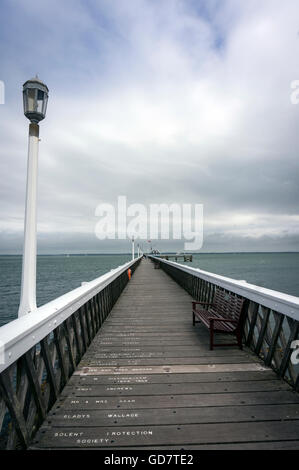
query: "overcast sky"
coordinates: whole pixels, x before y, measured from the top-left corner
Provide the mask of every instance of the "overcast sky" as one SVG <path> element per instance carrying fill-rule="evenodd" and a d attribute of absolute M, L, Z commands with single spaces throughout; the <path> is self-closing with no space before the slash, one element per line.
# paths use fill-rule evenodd
<path fill-rule="evenodd" d="M 0 163 L 1 167 L 0 220 L 0 253 L 21 253 L 22 247 L 26 178 L 28 122 L 23 114 L 21 92 L 23 83 L 37 73 L 50 89 L 47 117 L 42 123 L 39 162 L 38 227 L 38 249 L 39 253 L 113 251 L 128 251 L 128 241 L 99 241 L 94 234 L 97 221 L 95 210 L 99 203 L 116 204 L 118 196 L 126 195 L 129 203 L 188 203 L 204 205 L 204 251 L 299 251 L 298 177 L 299 121 L 299 106 L 291 103 L 291 83 L 299 78 L 299 1 L 295 0 L 40 0 L 0 0 L 0 78 L 5 84 L 5 104 L 0 104 Z M 156 241 L 155 245 L 164 249 L 179 249 L 183 244 Z"/>

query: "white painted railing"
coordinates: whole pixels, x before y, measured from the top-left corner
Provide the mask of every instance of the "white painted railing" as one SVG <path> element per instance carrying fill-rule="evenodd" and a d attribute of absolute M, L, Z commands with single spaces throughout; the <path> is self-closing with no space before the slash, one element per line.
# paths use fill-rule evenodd
<path fill-rule="evenodd" d="M 63 388 L 119 297 L 129 280 L 128 269 L 133 273 L 140 261 L 139 257 L 90 282 L 85 283 L 76 289 L 52 301 L 28 314 L 9 323 L 0 328 L 0 448 L 14 449 L 19 448 L 26 448 L 40 425 L 44 421 L 49 410 L 58 398 Z"/>
<path fill-rule="evenodd" d="M 299 353 L 297 348 L 299 343 L 299 298 L 287 294 L 250 284 L 243 280 L 236 280 L 159 258 L 150 255 L 151 260 L 168 274 L 189 293 L 195 300 L 212 303 L 216 289 L 221 289 L 232 295 L 238 295 L 245 299 L 243 318 L 243 337 L 245 344 L 253 350 L 264 361 L 267 366 L 271 366 L 279 376 L 289 382 L 295 389 L 299 391 L 299 368 L 298 359 Z"/>
<path fill-rule="evenodd" d="M 121 274 L 129 269 L 136 261 L 135 260 L 118 267 L 92 281 L 85 283 L 81 286 L 32 311 L 31 313 L 10 322 L 0 328 L 0 343 L 1 347 L 0 364 L 0 373 L 8 367 L 39 341 L 50 333 L 62 323 L 71 315 L 108 285 Z"/>
<path fill-rule="evenodd" d="M 253 301 L 264 306 L 283 314 L 298 321 L 299 321 L 299 297 L 294 296 L 251 284 L 244 280 L 237 280 L 212 273 L 196 268 L 185 266 L 179 263 L 163 260 L 159 261 L 171 265 L 184 272 L 216 285 L 222 288 Z"/>

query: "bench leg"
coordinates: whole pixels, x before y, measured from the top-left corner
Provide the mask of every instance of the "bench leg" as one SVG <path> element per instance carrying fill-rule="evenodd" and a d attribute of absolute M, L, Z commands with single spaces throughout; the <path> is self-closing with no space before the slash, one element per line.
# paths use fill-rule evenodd
<path fill-rule="evenodd" d="M 242 333 L 241 331 L 237 331 L 236 333 L 238 346 L 239 346 L 240 350 L 243 350 L 242 339 Z"/>
<path fill-rule="evenodd" d="M 214 342 L 213 343 L 214 339 L 214 333 L 213 328 L 210 328 L 210 350 L 213 350 Z"/>
<path fill-rule="evenodd" d="M 192 315 L 193 315 L 193 325 L 194 327 L 197 323 L 201 323 L 201 321 L 200 320 L 196 320 L 195 317 L 194 311 Z"/>

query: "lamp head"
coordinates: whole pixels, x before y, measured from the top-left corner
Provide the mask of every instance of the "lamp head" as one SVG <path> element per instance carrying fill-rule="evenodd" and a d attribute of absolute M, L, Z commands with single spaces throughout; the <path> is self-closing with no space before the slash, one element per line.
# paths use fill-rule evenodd
<path fill-rule="evenodd" d="M 38 123 L 45 118 L 47 109 L 48 95 L 49 91 L 47 86 L 36 76 L 36 77 L 26 81 L 23 86 L 23 92 L 24 114 L 30 121 L 34 123 Z"/>

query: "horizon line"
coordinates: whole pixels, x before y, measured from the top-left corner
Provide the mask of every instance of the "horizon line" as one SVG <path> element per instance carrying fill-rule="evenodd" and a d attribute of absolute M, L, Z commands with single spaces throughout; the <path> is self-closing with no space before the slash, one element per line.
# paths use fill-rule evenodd
<path fill-rule="evenodd" d="M 287 250 L 285 251 L 220 251 L 198 252 L 188 252 L 179 254 L 175 252 L 171 251 L 166 251 L 159 254 L 163 255 L 191 255 L 214 254 L 279 254 L 288 253 L 292 254 L 295 253 L 299 253 L 299 251 L 293 250 Z M 91 252 L 64 252 L 60 253 L 38 253 L 37 256 L 102 256 L 121 255 L 125 255 L 130 256 L 133 254 L 130 252 L 109 252 L 105 253 Z M 1 253 L 0 251 L 0 256 L 23 256 L 23 253 Z M 149 255 L 152 253 L 144 252 L 143 255 Z"/>

